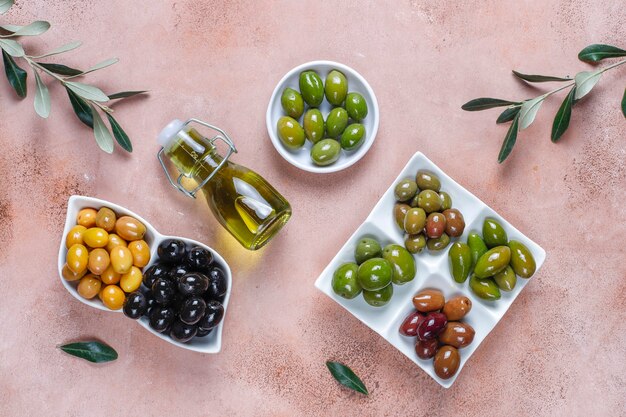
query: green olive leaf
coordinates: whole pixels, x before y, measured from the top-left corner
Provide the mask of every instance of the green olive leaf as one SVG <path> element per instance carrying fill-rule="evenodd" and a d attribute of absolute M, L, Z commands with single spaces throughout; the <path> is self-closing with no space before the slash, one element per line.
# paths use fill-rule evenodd
<path fill-rule="evenodd" d="M 0 39 L 0 48 L 5 51 L 10 55 L 14 57 L 23 57 L 25 54 L 23 47 L 19 43 L 14 40 L 8 39 Z"/>
<path fill-rule="evenodd" d="M 109 95 L 109 100 L 128 98 L 137 95 L 146 93 L 149 91 L 145 90 L 142 90 L 138 91 L 128 91 L 120 92 Z"/>
<path fill-rule="evenodd" d="M 626 50 L 621 49 L 611 45 L 601 44 L 593 44 L 586 47 L 579 52 L 578 56 L 579 60 L 593 63 L 598 62 L 604 59 L 611 58 L 626 56 Z"/>
<path fill-rule="evenodd" d="M 326 364 L 330 372 L 335 379 L 342 385 L 348 388 L 361 393 L 368 395 L 368 391 L 366 387 L 359 377 L 348 367 L 338 362 L 327 361 Z"/>
<path fill-rule="evenodd" d="M 86 360 L 95 363 L 102 363 L 116 360 L 118 356 L 117 352 L 111 347 L 105 344 L 95 341 L 90 341 L 88 342 L 81 342 L 66 344 L 59 347 L 60 349 L 69 354 Z"/>
<path fill-rule="evenodd" d="M 507 106 L 511 105 L 520 104 L 519 102 L 513 102 L 505 100 L 493 98 L 477 98 L 470 101 L 464 104 L 461 108 L 466 111 L 480 111 L 497 107 Z"/>
<path fill-rule="evenodd" d="M 625 89 L 623 97 L 621 102 L 621 106 L 623 114 L 626 118 L 626 89 Z"/>
<path fill-rule="evenodd" d="M 559 109 L 555 117 L 552 128 L 551 137 L 552 142 L 556 143 L 561 137 L 565 132 L 569 126 L 576 87 L 574 85 L 564 100 Z"/>
<path fill-rule="evenodd" d="M 514 106 L 516 107 L 511 107 L 506 109 L 501 113 L 496 121 L 497 124 L 500 124 L 508 122 L 514 119 L 514 118 L 519 112 L 521 107 L 519 106 Z"/>
<path fill-rule="evenodd" d="M 498 162 L 501 163 L 508 157 L 512 150 L 515 144 L 518 133 L 518 129 L 520 114 L 518 114 L 513 120 L 513 122 L 508 131 L 504 139 L 498 158 Z"/>
<path fill-rule="evenodd" d="M 37 63 L 41 66 L 50 71 L 60 75 L 74 76 L 82 73 L 82 71 L 77 69 L 71 68 L 67 66 L 61 64 L 47 63 Z"/>
<path fill-rule="evenodd" d="M 24 27 L 23 25 L 17 25 L 7 24 L 3 24 L 5 25 L 0 25 L 0 29 L 1 28 L 9 32 L 11 32 L 13 33 Z"/>
<path fill-rule="evenodd" d="M 14 33 L 6 36 L 35 36 L 40 35 L 46 32 L 50 27 L 50 23 L 46 21 L 35 21 L 30 24 L 25 26 L 13 26 L 9 25 L 2 26 L 3 28 Z M 11 29 L 7 29 L 8 26 Z M 14 29 L 16 30 L 9 30 Z"/>
<path fill-rule="evenodd" d="M 13 0 L 0 0 L 0 14 L 3 14 L 9 10 L 12 6 L 14 2 Z"/>
<path fill-rule="evenodd" d="M 119 124 L 114 118 L 113 116 L 107 113 L 107 116 L 114 136 L 120 146 L 129 153 L 133 151 L 132 144 L 128 136 Z"/>
<path fill-rule="evenodd" d="M 75 41 L 61 46 L 45 54 L 32 57 L 32 58 L 37 59 L 59 54 L 73 50 L 81 46 L 82 43 L 79 41 Z"/>
<path fill-rule="evenodd" d="M 524 129 L 531 125 L 535 118 L 538 111 L 546 96 L 542 95 L 533 99 L 524 101 L 521 106 L 519 116 L 519 120 L 520 130 Z"/>
<path fill-rule="evenodd" d="M 82 76 L 87 74 L 107 67 L 113 65 L 118 62 L 119 62 L 119 58 L 112 58 L 101 62 L 97 64 L 83 72 L 74 75 L 67 78 L 72 78 L 78 76 Z"/>
<path fill-rule="evenodd" d="M 78 118 L 82 122 L 86 125 L 92 129 L 94 125 L 93 118 L 89 105 L 81 98 L 68 88 L 66 88 L 68 95 L 74 111 Z"/>
<path fill-rule="evenodd" d="M 5 71 L 8 80 L 11 85 L 19 97 L 24 98 L 27 94 L 27 83 L 26 85 L 27 74 L 24 70 L 17 65 L 13 59 L 7 52 L 3 50 L 2 52 Z"/>
<path fill-rule="evenodd" d="M 104 151 L 110 154 L 114 151 L 114 143 L 113 138 L 110 132 L 104 123 L 102 119 L 97 111 L 93 105 L 89 105 L 92 113 L 94 126 L 94 135 L 97 143 L 100 148 Z"/>
<path fill-rule="evenodd" d="M 92 100 L 98 102 L 105 102 L 109 100 L 108 96 L 107 96 L 98 88 L 84 83 L 68 81 L 64 83 L 66 87 L 70 89 L 82 98 L 86 100 Z"/>
<path fill-rule="evenodd" d="M 600 71 L 582 71 L 575 75 L 575 79 L 576 91 L 574 99 L 578 100 L 587 95 L 600 79 L 602 74 Z"/>
<path fill-rule="evenodd" d="M 50 95 L 47 86 L 43 82 L 40 77 L 40 76 L 36 70 L 33 70 L 36 82 L 36 92 L 35 96 L 34 103 L 35 110 L 38 115 L 43 118 L 47 118 L 50 114 L 51 104 Z"/>
<path fill-rule="evenodd" d="M 571 81 L 571 78 L 565 78 L 553 76 L 535 75 L 524 74 L 513 70 L 512 72 L 516 77 L 528 82 L 558 82 Z"/>

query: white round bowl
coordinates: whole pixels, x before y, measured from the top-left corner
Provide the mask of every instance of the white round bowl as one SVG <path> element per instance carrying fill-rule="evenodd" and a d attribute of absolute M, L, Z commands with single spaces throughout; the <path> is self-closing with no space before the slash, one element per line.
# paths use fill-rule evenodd
<path fill-rule="evenodd" d="M 355 70 L 343 64 L 331 61 L 311 61 L 298 66 L 289 71 L 278 83 L 270 99 L 266 115 L 266 124 L 270 138 L 274 146 L 281 156 L 293 165 L 303 170 L 316 173 L 329 173 L 339 171 L 349 167 L 358 161 L 365 155 L 372 145 L 376 136 L 379 124 L 379 109 L 376 97 L 372 89 L 365 79 Z M 307 139 L 303 147 L 294 151 L 290 150 L 283 145 L 277 134 L 277 122 L 284 114 L 281 104 L 281 96 L 284 89 L 290 87 L 299 91 L 299 76 L 302 71 L 315 70 L 324 81 L 329 71 L 335 69 L 339 70 L 346 76 L 348 83 L 348 92 L 359 92 L 364 98 L 368 107 L 368 116 L 360 122 L 365 126 L 365 139 L 359 148 L 351 151 L 342 150 L 339 159 L 333 164 L 326 166 L 319 166 L 314 164 L 310 157 L 310 152 L 312 145 Z M 325 98 L 319 108 L 325 119 L 332 108 L 332 106 Z M 302 125 L 302 116 L 299 121 Z"/>
<path fill-rule="evenodd" d="M 81 302 L 94 308 L 120 314 L 122 310 L 111 310 L 104 306 L 98 297 L 90 300 L 81 297 L 77 291 L 77 282 L 69 282 L 62 277 L 62 269 L 66 261 L 67 249 L 65 243 L 66 236 L 72 227 L 76 225 L 77 213 L 84 208 L 94 208 L 107 207 L 111 209 L 119 216 L 131 216 L 143 223 L 147 227 L 144 239 L 150 247 L 151 259 L 149 264 L 141 270 L 144 271 L 157 261 L 157 246 L 164 240 L 176 238 L 182 240 L 188 245 L 199 246 L 210 251 L 213 255 L 214 261 L 225 271 L 228 288 L 223 304 L 225 312 L 230 298 L 232 283 L 232 274 L 229 266 L 217 251 L 197 241 L 176 236 L 163 236 L 148 222 L 140 216 L 125 208 L 116 204 L 96 198 L 74 195 L 69 198 L 65 226 L 61 240 L 58 258 L 58 270 L 60 279 L 63 285 L 72 296 Z M 195 337 L 187 343 L 180 343 L 163 334 L 157 332 L 150 328 L 148 318 L 145 316 L 135 321 L 151 333 L 168 342 L 182 348 L 203 353 L 217 353 L 221 350 L 222 332 L 224 320 L 208 335 L 200 338 Z M 128 318 L 129 322 L 134 321 Z"/>

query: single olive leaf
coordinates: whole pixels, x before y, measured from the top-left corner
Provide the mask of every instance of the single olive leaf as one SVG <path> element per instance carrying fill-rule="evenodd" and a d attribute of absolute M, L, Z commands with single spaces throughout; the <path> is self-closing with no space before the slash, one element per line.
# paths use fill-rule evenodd
<path fill-rule="evenodd" d="M 534 120 L 538 111 L 546 96 L 542 95 L 530 100 L 527 100 L 522 103 L 519 114 L 519 120 L 520 130 L 527 128 Z"/>
<path fill-rule="evenodd" d="M 114 118 L 113 116 L 107 113 L 107 116 L 114 136 L 120 146 L 129 153 L 133 151 L 132 144 L 128 136 L 119 124 Z"/>
<path fill-rule="evenodd" d="M 589 93 L 593 87 L 597 84 L 601 77 L 602 73 L 598 71 L 582 71 L 575 75 L 575 83 L 576 89 L 575 98 L 577 101 Z"/>
<path fill-rule="evenodd" d="M 338 362 L 327 361 L 326 364 L 330 372 L 335 379 L 341 384 L 348 388 L 361 393 L 368 395 L 368 391 L 366 387 L 359 377 L 348 367 Z"/>
<path fill-rule="evenodd" d="M 519 112 L 521 107 L 519 106 L 514 106 L 516 107 L 511 107 L 504 110 L 499 116 L 496 121 L 497 124 L 500 124 L 508 122 L 514 119 L 514 118 Z"/>
<path fill-rule="evenodd" d="M 625 89 L 623 97 L 621 102 L 621 106 L 623 114 L 626 118 L 626 89 Z"/>
<path fill-rule="evenodd" d="M 572 107 L 575 94 L 576 87 L 574 86 L 568 94 L 561 105 L 555 117 L 552 128 L 551 137 L 552 142 L 556 143 L 561 137 L 565 132 L 569 126 L 570 121 L 571 117 Z"/>
<path fill-rule="evenodd" d="M 112 58 L 101 62 L 88 69 L 83 72 L 81 72 L 72 76 L 73 77 L 86 75 L 87 74 L 107 67 L 119 62 L 119 58 Z"/>
<path fill-rule="evenodd" d="M 0 0 L 0 14 L 3 14 L 9 10 L 12 6 L 14 2 L 13 0 Z"/>
<path fill-rule="evenodd" d="M 0 48 L 5 51 L 10 55 L 14 57 L 22 57 L 26 54 L 23 48 L 19 43 L 14 40 L 8 39 L 0 39 Z"/>
<path fill-rule="evenodd" d="M 43 118 L 47 118 L 50 114 L 51 104 L 50 95 L 47 87 L 42 81 L 40 76 L 36 70 L 33 71 L 35 77 L 36 83 L 36 92 L 35 96 L 34 103 L 35 110 L 39 116 Z"/>
<path fill-rule="evenodd" d="M 0 28 L 13 33 L 19 30 L 25 26 L 21 25 L 17 25 L 7 24 L 3 24 L 5 25 L 0 25 Z"/>
<path fill-rule="evenodd" d="M 109 100 L 128 98 L 137 95 L 146 93 L 149 91 L 145 90 L 142 90 L 138 91 L 128 91 L 120 92 L 109 95 Z"/>
<path fill-rule="evenodd" d="M 73 50 L 81 46 L 82 43 L 79 41 L 74 41 L 67 44 L 65 44 L 47 53 L 40 55 L 32 57 L 32 58 L 37 59 L 59 54 Z"/>
<path fill-rule="evenodd" d="M 95 138 L 98 145 L 102 150 L 110 154 L 114 151 L 114 143 L 113 138 L 110 132 L 104 123 L 102 119 L 97 111 L 93 105 L 90 105 L 91 111 L 93 118 L 94 125 L 93 129 Z"/>
<path fill-rule="evenodd" d="M 106 96 L 99 88 L 83 83 L 69 81 L 64 83 L 66 86 L 68 88 L 85 100 L 92 100 L 98 102 L 105 102 L 109 100 L 108 96 Z"/>
<path fill-rule="evenodd" d="M 5 71 L 8 80 L 11 85 L 19 97 L 24 98 L 27 94 L 27 83 L 26 85 L 27 73 L 22 68 L 17 65 L 13 59 L 7 52 L 3 50 L 2 52 Z"/>
<path fill-rule="evenodd" d="M 470 101 L 464 104 L 461 108 L 466 111 L 480 111 L 497 107 L 507 106 L 511 105 L 520 104 L 517 102 L 513 102 L 501 99 L 491 98 L 477 98 Z"/>
<path fill-rule="evenodd" d="M 579 60 L 593 63 L 598 62 L 604 59 L 611 58 L 626 56 L 626 50 L 621 49 L 611 45 L 601 44 L 593 44 L 586 47 L 579 52 L 578 56 Z"/>
<path fill-rule="evenodd" d="M 118 356 L 117 352 L 111 347 L 105 344 L 95 341 L 89 341 L 87 342 L 81 342 L 66 344 L 59 347 L 60 349 L 69 354 L 86 360 L 95 363 L 102 363 L 116 360 Z"/>
<path fill-rule="evenodd" d="M 82 122 L 86 125 L 92 129 L 94 125 L 93 118 L 89 105 L 81 98 L 68 88 L 66 88 L 68 95 L 74 111 L 78 118 Z"/>
<path fill-rule="evenodd" d="M 46 32 L 50 27 L 50 23 L 46 21 L 35 21 L 31 23 L 31 24 L 17 28 L 13 32 L 10 36 L 37 36 L 42 34 Z"/>
<path fill-rule="evenodd" d="M 504 139 L 498 158 L 498 162 L 501 163 L 508 157 L 512 150 L 516 142 L 517 137 L 518 133 L 518 128 L 520 115 L 518 114 L 514 119 Z"/>
<path fill-rule="evenodd" d="M 61 64 L 47 63 L 37 63 L 41 66 L 50 71 L 60 75 L 74 76 L 82 73 L 82 71 L 77 69 L 72 68 Z"/>
<path fill-rule="evenodd" d="M 571 79 L 567 78 L 552 76 L 537 75 L 533 74 L 524 74 L 514 70 L 512 72 L 516 77 L 528 82 L 538 82 L 536 83 L 545 82 L 552 82 L 554 81 L 558 82 L 571 81 Z"/>

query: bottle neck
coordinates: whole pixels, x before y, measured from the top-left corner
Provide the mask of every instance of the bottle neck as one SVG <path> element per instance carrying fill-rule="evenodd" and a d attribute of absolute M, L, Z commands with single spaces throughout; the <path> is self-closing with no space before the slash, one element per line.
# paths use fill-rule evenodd
<path fill-rule="evenodd" d="M 201 183 L 213 174 L 223 159 L 213 144 L 193 128 L 189 128 L 181 131 L 177 134 L 172 143 L 166 150 L 166 153 L 181 174 L 186 177 L 194 179 L 196 182 Z"/>

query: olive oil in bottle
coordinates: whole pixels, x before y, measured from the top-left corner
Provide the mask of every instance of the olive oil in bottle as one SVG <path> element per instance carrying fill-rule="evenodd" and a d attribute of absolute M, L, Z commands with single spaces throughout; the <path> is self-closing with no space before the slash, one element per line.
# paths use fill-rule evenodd
<path fill-rule="evenodd" d="M 158 140 L 162 147 L 158 156 L 171 184 L 188 196 L 193 197 L 201 189 L 211 210 L 220 223 L 247 249 L 254 250 L 261 248 L 278 232 L 291 216 L 291 208 L 288 202 L 276 189 L 257 173 L 243 166 L 234 163 L 228 159 L 236 149 L 227 134 L 220 129 L 195 119 L 184 122 L 176 119 L 163 129 Z M 193 121 L 217 132 L 212 138 L 206 138 L 190 125 Z M 181 174 L 176 182 L 172 179 L 164 163 L 164 156 L 170 160 Z M 191 178 L 199 185 L 193 190 L 188 190 L 180 183 L 183 177 Z M 219 139 L 228 145 L 229 149 L 225 157 L 219 154 L 215 144 Z"/>

